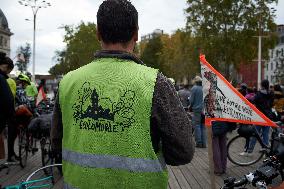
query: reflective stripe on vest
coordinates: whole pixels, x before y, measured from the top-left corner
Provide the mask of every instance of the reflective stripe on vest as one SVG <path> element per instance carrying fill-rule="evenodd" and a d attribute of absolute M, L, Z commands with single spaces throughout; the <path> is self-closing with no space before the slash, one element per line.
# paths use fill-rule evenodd
<path fill-rule="evenodd" d="M 63 188 L 66 189 L 78 189 L 76 188 L 75 188 L 65 182 L 64 181 L 64 185 Z"/>
<path fill-rule="evenodd" d="M 122 157 L 122 156 L 107 155 L 85 154 L 71 151 L 64 149 L 62 151 L 62 156 L 63 160 L 76 164 L 83 167 L 98 168 L 104 168 L 121 169 L 134 172 L 161 172 L 165 171 L 166 167 L 165 164 L 161 163 L 158 159 L 156 160 L 137 158 Z"/>

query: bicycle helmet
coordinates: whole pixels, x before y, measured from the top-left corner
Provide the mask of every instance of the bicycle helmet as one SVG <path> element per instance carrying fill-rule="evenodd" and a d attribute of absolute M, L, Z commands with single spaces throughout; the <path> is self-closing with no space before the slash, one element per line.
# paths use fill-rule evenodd
<path fill-rule="evenodd" d="M 28 78 L 31 79 L 32 78 L 32 74 L 30 72 L 26 72 L 26 76 L 30 77 Z"/>
<path fill-rule="evenodd" d="M 29 86 L 31 83 L 30 79 L 29 78 L 29 77 L 24 74 L 20 74 L 17 79 L 24 82 L 28 83 Z"/>

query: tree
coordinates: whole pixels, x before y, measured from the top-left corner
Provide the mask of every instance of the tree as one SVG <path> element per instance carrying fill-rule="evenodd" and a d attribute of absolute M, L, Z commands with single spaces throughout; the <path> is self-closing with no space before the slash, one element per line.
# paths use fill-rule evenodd
<path fill-rule="evenodd" d="M 229 78 L 230 74 L 229 66 L 233 64 L 236 68 L 241 63 L 248 63 L 257 56 L 257 39 L 253 37 L 260 34 L 265 35 L 275 30 L 276 26 L 274 22 L 274 12 L 269 8 L 273 3 L 277 3 L 277 0 L 259 0 L 255 1 L 245 0 L 207 0 L 203 1 L 187 0 L 188 8 L 186 9 L 187 17 L 187 29 L 192 31 L 196 38 L 198 47 L 202 52 L 206 54 L 207 59 L 218 69 L 225 73 L 225 77 Z M 263 52 L 268 52 L 268 48 L 274 44 L 274 40 L 270 40 L 265 42 L 263 49 Z"/>
<path fill-rule="evenodd" d="M 193 38 L 190 32 L 185 30 L 178 29 L 175 33 L 170 36 L 166 35 L 162 36 L 163 48 L 160 58 L 160 62 L 162 62 L 163 66 L 164 73 L 168 76 L 176 79 L 177 80 L 181 80 L 186 77 L 188 80 L 192 77 L 198 72 L 200 71 L 199 67 L 198 52 L 195 46 L 195 38 Z"/>
<path fill-rule="evenodd" d="M 66 48 L 61 51 L 56 51 L 53 59 L 58 63 L 50 69 L 49 73 L 53 75 L 58 75 L 65 74 L 70 71 L 74 70 L 91 62 L 94 58 L 94 53 L 100 49 L 100 44 L 97 38 L 96 33 L 96 25 L 93 23 L 86 23 L 82 22 L 81 24 L 75 27 L 66 25 L 62 27 L 65 31 L 64 41 L 66 44 Z"/>
<path fill-rule="evenodd" d="M 146 65 L 157 69 L 161 69 L 162 68 L 161 66 L 160 57 L 162 50 L 163 46 L 162 45 L 161 37 L 160 36 L 156 36 L 151 39 L 145 44 L 145 48 L 142 50 L 141 59 Z M 143 45 L 142 43 L 141 45 Z"/>
<path fill-rule="evenodd" d="M 26 43 L 25 46 L 20 46 L 17 51 L 18 57 L 17 62 L 14 64 L 19 68 L 17 69 L 21 72 L 23 72 L 27 71 L 28 64 L 30 63 L 31 51 L 31 45 L 28 43 Z"/>
<path fill-rule="evenodd" d="M 184 78 L 189 79 L 193 77 L 197 72 L 200 72 L 200 69 L 198 57 L 199 57 L 197 49 L 195 47 L 195 39 L 190 32 L 183 29 L 179 29 L 171 35 L 164 34 L 157 36 L 148 40 L 141 41 L 138 46 L 141 58 L 146 65 L 160 70 L 164 74 L 168 77 L 174 78 L 175 80 L 182 81 Z"/>

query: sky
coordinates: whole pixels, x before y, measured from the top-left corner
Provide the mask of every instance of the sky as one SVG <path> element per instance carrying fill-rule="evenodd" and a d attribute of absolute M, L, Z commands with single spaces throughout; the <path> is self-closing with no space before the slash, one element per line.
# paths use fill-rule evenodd
<path fill-rule="evenodd" d="M 36 74 L 47 74 L 49 69 L 56 63 L 52 60 L 55 51 L 63 49 L 65 45 L 63 42 L 64 30 L 59 27 L 63 25 L 78 25 L 81 21 L 88 22 L 92 22 L 96 23 L 96 14 L 99 6 L 103 0 L 45 0 L 51 3 L 51 7 L 40 9 L 37 15 L 36 50 Z M 185 27 L 186 17 L 183 10 L 186 8 L 186 0 L 132 0 L 132 2 L 136 8 L 139 14 L 139 36 L 151 33 L 156 29 L 161 29 L 170 34 L 174 32 L 176 29 Z M 0 0 L 0 7 L 8 20 L 10 31 L 15 34 L 11 38 L 11 56 L 12 58 L 16 56 L 16 52 L 18 47 L 28 42 L 32 45 L 33 31 L 33 22 L 24 20 L 27 19 L 33 20 L 33 16 L 31 8 L 20 5 L 17 0 Z M 276 7 L 276 24 L 284 24 L 284 0 L 279 0 L 278 4 Z M 30 63 L 28 70 L 31 71 L 32 64 Z"/>

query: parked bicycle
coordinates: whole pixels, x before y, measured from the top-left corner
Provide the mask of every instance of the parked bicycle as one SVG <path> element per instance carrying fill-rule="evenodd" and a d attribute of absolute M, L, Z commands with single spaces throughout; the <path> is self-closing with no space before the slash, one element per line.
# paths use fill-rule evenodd
<path fill-rule="evenodd" d="M 279 143 L 279 136 L 282 135 L 282 123 L 280 122 L 276 122 L 279 127 L 275 128 L 272 128 L 270 146 L 265 145 L 262 140 L 260 135 L 257 131 L 255 127 L 256 126 L 249 125 L 251 126 L 245 125 L 243 126 L 238 129 L 238 135 L 234 137 L 229 141 L 227 145 L 228 155 L 228 159 L 233 163 L 240 166 L 246 166 L 251 165 L 256 163 L 262 159 L 264 155 L 268 156 L 273 155 L 273 151 L 278 143 Z"/>
<path fill-rule="evenodd" d="M 28 176 L 26 180 L 18 184 L 19 185 L 6 186 L 2 188 L 1 186 L 0 188 L 3 189 L 24 189 L 43 188 L 50 188 L 58 182 L 59 182 L 62 176 L 61 174 L 54 171 L 54 170 L 57 170 L 53 168 L 56 168 L 54 167 L 61 168 L 62 164 L 54 164 L 52 165 L 45 166 L 43 167 L 38 169 Z M 45 172 L 45 170 L 52 170 L 52 172 L 50 172 L 50 175 L 46 176 L 40 173 L 43 172 L 41 171 Z"/>
<path fill-rule="evenodd" d="M 274 179 L 280 175 L 282 176 L 282 182 L 283 180 L 283 167 L 279 157 L 275 156 L 271 156 L 270 158 L 266 159 L 262 165 L 254 171 L 251 172 L 247 174 L 242 178 L 238 180 L 235 179 L 237 178 L 230 177 L 224 180 L 224 186 L 220 189 L 232 189 L 240 187 L 240 188 L 245 189 L 247 185 L 251 185 L 259 189 L 267 189 L 268 185 L 272 184 L 273 179 Z"/>
<path fill-rule="evenodd" d="M 278 189 L 283 187 L 284 175 L 283 171 L 284 167 L 284 135 L 279 135 L 278 137 L 274 138 L 275 142 L 277 138 L 277 143 L 274 143 L 274 148 L 271 148 L 270 153 L 273 154 L 263 161 L 263 164 L 260 166 L 255 170 L 245 175 L 245 176 L 238 180 L 235 178 L 230 177 L 224 180 L 224 185 L 221 189 L 233 189 L 238 187 L 239 188 L 246 189 L 246 185 L 251 185 L 259 189 L 267 189 L 268 185 L 272 184 L 272 181 L 280 175 L 282 183 L 279 188 L 279 186 L 277 186 Z"/>

